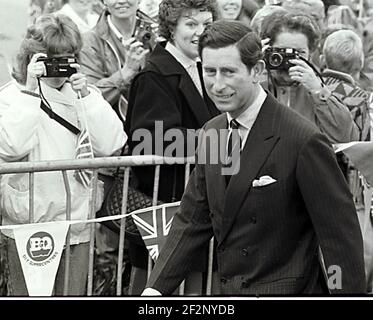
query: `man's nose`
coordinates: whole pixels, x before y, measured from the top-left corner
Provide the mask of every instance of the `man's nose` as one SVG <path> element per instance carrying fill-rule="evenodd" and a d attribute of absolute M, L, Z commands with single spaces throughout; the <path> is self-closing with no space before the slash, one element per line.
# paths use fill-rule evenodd
<path fill-rule="evenodd" d="M 213 85 L 213 90 L 218 93 L 222 92 L 226 86 L 225 83 L 220 75 L 217 75 L 214 80 Z"/>

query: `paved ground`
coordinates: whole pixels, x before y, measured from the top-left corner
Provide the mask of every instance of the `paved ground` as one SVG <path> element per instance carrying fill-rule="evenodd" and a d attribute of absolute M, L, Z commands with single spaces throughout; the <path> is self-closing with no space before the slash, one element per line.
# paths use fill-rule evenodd
<path fill-rule="evenodd" d="M 0 86 L 7 82 L 10 79 L 9 72 L 7 65 L 10 65 L 19 47 L 20 41 L 25 34 L 27 22 L 27 7 L 30 0 L 0 0 Z"/>

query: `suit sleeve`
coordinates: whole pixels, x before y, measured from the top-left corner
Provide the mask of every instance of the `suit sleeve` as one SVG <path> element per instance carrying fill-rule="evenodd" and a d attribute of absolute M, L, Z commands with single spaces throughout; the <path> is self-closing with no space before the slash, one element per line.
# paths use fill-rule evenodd
<path fill-rule="evenodd" d="M 365 293 L 365 276 L 363 250 L 363 242 L 355 207 L 347 184 L 337 164 L 335 156 L 324 135 L 316 133 L 302 146 L 298 160 L 296 174 L 298 183 L 318 239 L 325 263 L 326 274 L 328 278 L 334 274 L 335 267 L 340 268 L 341 272 L 342 288 L 330 291 L 335 294 Z"/>
<path fill-rule="evenodd" d="M 208 204 L 205 178 L 204 165 L 197 164 L 191 175 L 180 206 L 179 212 L 175 215 L 172 226 L 165 245 L 161 252 L 148 281 L 147 286 L 156 289 L 164 295 L 171 294 L 184 279 L 190 269 L 193 261 L 198 258 L 207 242 L 213 237 L 213 231 L 211 221 L 209 215 L 209 208 Z M 198 163 L 198 155 L 195 162 Z"/>

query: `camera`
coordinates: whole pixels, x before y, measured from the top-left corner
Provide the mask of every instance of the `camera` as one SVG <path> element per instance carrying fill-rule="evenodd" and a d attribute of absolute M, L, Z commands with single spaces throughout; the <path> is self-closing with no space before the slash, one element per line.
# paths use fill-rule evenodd
<path fill-rule="evenodd" d="M 264 58 L 268 69 L 277 70 L 283 70 L 288 71 L 288 69 L 294 65 L 288 61 L 292 59 L 296 59 L 300 56 L 297 50 L 292 48 L 285 48 L 271 47 L 267 49 L 266 49 Z"/>
<path fill-rule="evenodd" d="M 77 72 L 76 68 L 70 66 L 72 65 L 70 64 L 77 63 L 76 59 L 73 57 L 55 57 L 51 58 L 41 57 L 36 60 L 38 61 L 42 61 L 44 64 L 46 68 L 46 74 L 41 77 L 69 77 L 73 74 Z"/>
<path fill-rule="evenodd" d="M 143 45 L 144 49 L 148 49 L 152 50 L 153 47 L 154 49 L 155 43 L 155 36 L 150 22 L 145 21 L 141 19 L 137 19 L 135 29 L 134 35 L 133 35 L 139 42 L 143 43 Z"/>

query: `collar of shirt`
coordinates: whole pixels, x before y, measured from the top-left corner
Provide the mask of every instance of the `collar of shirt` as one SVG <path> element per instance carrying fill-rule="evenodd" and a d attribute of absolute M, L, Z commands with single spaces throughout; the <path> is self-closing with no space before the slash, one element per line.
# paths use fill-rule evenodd
<path fill-rule="evenodd" d="M 201 95 L 203 96 L 201 82 L 198 72 L 197 65 L 196 65 L 199 60 L 200 62 L 200 59 L 198 58 L 194 60 L 191 59 L 185 55 L 177 48 L 171 43 L 167 42 L 165 49 L 181 64 L 188 73 Z"/>
<path fill-rule="evenodd" d="M 111 19 L 111 15 L 109 14 L 107 17 L 107 19 L 108 25 L 111 30 L 114 34 L 120 41 L 123 45 L 124 43 L 124 38 L 123 36 L 117 28 L 116 28 Z"/>
<path fill-rule="evenodd" d="M 354 78 L 350 75 L 346 73 L 340 72 L 339 71 L 326 68 L 323 72 L 322 75 L 322 76 L 329 77 L 333 77 L 343 81 L 349 82 L 350 84 L 354 86 L 356 85 L 355 82 Z"/>
<path fill-rule="evenodd" d="M 259 93 L 257 97 L 254 101 L 251 106 L 250 106 L 241 114 L 235 120 L 240 124 L 239 131 L 240 136 L 242 140 L 242 149 L 246 142 L 251 129 L 256 119 L 265 100 L 268 95 L 260 85 Z M 227 117 L 228 123 L 233 119 L 229 113 L 227 113 Z"/>

